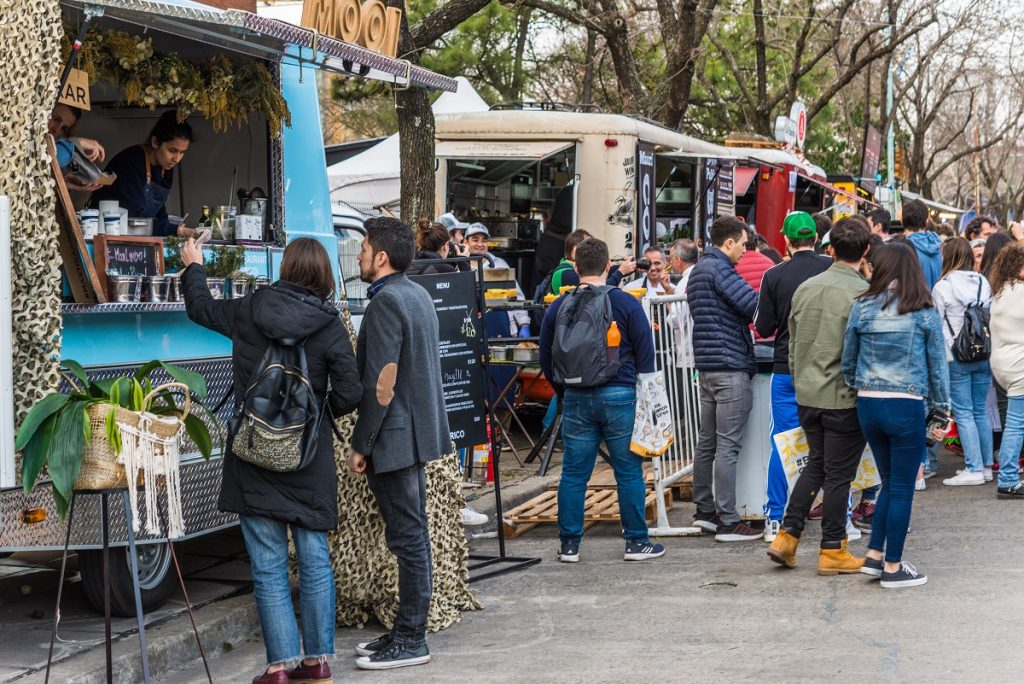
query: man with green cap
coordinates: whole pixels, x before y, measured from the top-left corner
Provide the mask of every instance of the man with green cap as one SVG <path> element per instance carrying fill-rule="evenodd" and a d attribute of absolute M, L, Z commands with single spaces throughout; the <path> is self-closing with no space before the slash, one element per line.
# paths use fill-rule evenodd
<path fill-rule="evenodd" d="M 788 481 L 774 439 L 775 435 L 800 427 L 796 396 L 789 364 L 789 330 L 788 321 L 793 296 L 799 286 L 808 279 L 826 271 L 832 264 L 832 260 L 815 252 L 817 233 L 815 220 L 806 212 L 791 212 L 785 219 L 782 230 L 789 259 L 765 272 L 761 283 L 760 298 L 754 322 L 758 334 L 765 339 L 775 335 L 773 375 L 771 381 L 771 417 L 769 441 L 771 449 L 766 490 L 764 539 L 769 543 L 773 541 L 781 525 L 788 497 Z"/>

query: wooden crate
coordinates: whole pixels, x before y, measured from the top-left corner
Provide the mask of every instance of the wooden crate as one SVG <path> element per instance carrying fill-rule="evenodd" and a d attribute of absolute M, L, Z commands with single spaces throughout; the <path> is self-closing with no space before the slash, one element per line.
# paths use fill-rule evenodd
<path fill-rule="evenodd" d="M 506 538 L 515 538 L 542 524 L 557 523 L 557 490 L 549 490 L 511 510 L 504 516 L 504 529 Z M 584 530 L 599 522 L 620 522 L 617 493 L 614 488 L 594 488 L 587 490 L 584 506 Z M 656 493 L 652 490 L 648 490 L 645 500 L 645 517 L 649 523 L 656 519 Z M 665 508 L 672 508 L 671 491 L 665 491 Z"/>

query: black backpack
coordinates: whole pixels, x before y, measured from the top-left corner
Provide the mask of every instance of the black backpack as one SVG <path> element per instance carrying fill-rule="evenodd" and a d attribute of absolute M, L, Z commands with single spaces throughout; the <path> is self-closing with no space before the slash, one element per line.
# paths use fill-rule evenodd
<path fill-rule="evenodd" d="M 981 304 L 981 295 L 983 280 L 979 276 L 978 290 L 976 301 L 969 303 L 965 309 L 963 325 L 959 333 L 955 333 L 947 317 L 943 315 L 950 331 L 954 338 L 951 351 L 955 360 L 964 363 L 969 363 L 989 359 L 991 351 L 990 322 L 990 311 Z"/>
<path fill-rule="evenodd" d="M 605 384 L 616 376 L 623 360 L 620 356 L 618 348 L 608 348 L 607 333 L 614 319 L 610 296 L 611 286 L 578 286 L 563 299 L 556 315 L 552 353 L 553 382 L 566 387 L 597 387 Z"/>

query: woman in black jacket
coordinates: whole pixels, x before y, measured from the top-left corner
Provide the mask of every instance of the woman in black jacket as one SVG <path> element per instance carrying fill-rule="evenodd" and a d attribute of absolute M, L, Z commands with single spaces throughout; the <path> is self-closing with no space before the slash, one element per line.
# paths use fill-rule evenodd
<path fill-rule="evenodd" d="M 404 273 L 408 276 L 451 273 L 461 270 L 470 270 L 469 263 L 441 263 L 423 264 L 422 260 L 439 260 L 448 259 L 451 251 L 451 243 L 448 231 L 442 224 L 423 219 L 418 222 L 416 229 L 416 244 L 418 249 L 414 260 Z"/>
<path fill-rule="evenodd" d="M 240 460 L 229 451 L 224 457 L 219 510 L 238 513 L 251 565 L 268 665 L 267 672 L 253 679 L 253 684 L 288 684 L 288 664 L 298 662 L 292 673 L 292 680 L 330 680 L 326 657 L 334 655 L 335 585 L 327 547 L 327 532 L 337 527 L 337 480 L 331 427 L 326 420 L 321 423 L 317 451 L 309 465 L 294 472 L 273 472 Z M 334 278 L 327 252 L 320 243 L 310 238 L 300 238 L 290 243 L 284 253 L 278 282 L 241 299 L 214 300 L 207 286 L 201 248 L 190 238 L 181 251 L 186 268 L 181 276 L 188 317 L 196 323 L 231 338 L 235 404 L 240 404 L 251 379 L 271 339 L 303 338 L 309 378 L 317 396 L 326 398 L 334 419 L 355 409 L 361 397 L 361 385 L 350 339 L 333 303 Z M 299 564 L 302 647 L 289 585 L 288 528 L 296 545 Z"/>

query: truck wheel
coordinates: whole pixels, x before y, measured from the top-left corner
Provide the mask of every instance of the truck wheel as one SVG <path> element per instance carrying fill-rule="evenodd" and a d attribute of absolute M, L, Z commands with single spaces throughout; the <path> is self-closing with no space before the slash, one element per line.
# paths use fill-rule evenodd
<path fill-rule="evenodd" d="M 172 568 L 172 561 L 168 544 L 142 544 L 137 546 L 139 579 L 143 612 L 147 613 L 162 606 L 173 592 L 178 583 L 176 575 Z M 131 618 L 136 615 L 129 556 L 127 547 L 113 547 L 109 549 L 111 573 L 110 598 L 112 615 Z M 103 612 L 104 593 L 103 578 L 103 554 L 101 550 L 81 550 L 78 555 L 83 588 L 90 603 L 99 613 Z"/>

